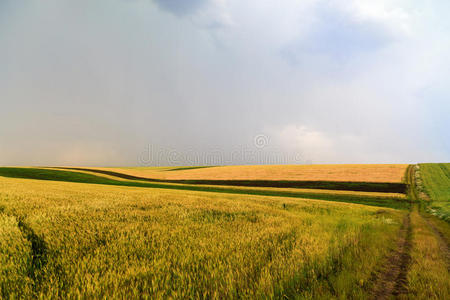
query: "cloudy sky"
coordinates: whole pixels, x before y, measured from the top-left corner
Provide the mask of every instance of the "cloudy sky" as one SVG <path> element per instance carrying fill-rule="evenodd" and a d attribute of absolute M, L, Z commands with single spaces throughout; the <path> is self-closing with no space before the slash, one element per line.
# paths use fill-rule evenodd
<path fill-rule="evenodd" d="M 0 0 L 0 165 L 159 165 L 277 163 L 378 163 L 450 161 L 450 1 L 390 0 L 245 0 L 47 0 Z"/>

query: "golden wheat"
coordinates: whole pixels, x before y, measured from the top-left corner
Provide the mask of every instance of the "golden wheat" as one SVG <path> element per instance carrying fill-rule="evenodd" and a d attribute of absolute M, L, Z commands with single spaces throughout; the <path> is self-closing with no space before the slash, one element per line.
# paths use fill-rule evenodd
<path fill-rule="evenodd" d="M 182 191 L 18 179 L 0 178 L 0 223 L 2 224 L 0 262 L 9 262 L 0 266 L 0 286 L 3 297 L 84 298 L 241 298 L 297 296 L 306 297 L 363 297 L 367 291 L 372 270 L 393 244 L 403 212 L 360 205 L 313 200 Z"/>

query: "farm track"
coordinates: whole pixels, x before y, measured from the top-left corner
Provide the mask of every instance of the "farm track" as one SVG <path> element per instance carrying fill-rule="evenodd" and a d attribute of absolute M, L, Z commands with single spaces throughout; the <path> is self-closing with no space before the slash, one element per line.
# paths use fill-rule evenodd
<path fill-rule="evenodd" d="M 411 223 L 411 211 L 417 209 L 417 204 L 413 204 L 413 206 L 404 218 L 403 223 L 398 235 L 398 239 L 396 244 L 396 248 L 391 251 L 385 261 L 385 268 L 380 272 L 374 276 L 375 283 L 372 292 L 371 299 L 388 299 L 400 297 L 402 298 L 406 298 L 408 291 L 408 282 L 407 277 L 409 266 L 411 262 L 412 234 L 413 229 Z M 411 202 L 415 203 L 418 199 L 415 182 L 415 176 L 414 165 L 409 165 L 406 171 L 405 180 L 408 185 L 408 197 Z"/>
<path fill-rule="evenodd" d="M 402 226 L 398 234 L 398 239 L 396 245 L 396 247 L 386 259 L 385 266 L 387 267 L 384 269 L 375 276 L 375 282 L 371 297 L 373 299 L 389 299 L 393 297 L 399 297 L 408 294 L 407 281 L 407 274 L 411 258 L 410 253 L 412 245 L 412 227 L 411 225 L 410 212 L 404 218 Z"/>

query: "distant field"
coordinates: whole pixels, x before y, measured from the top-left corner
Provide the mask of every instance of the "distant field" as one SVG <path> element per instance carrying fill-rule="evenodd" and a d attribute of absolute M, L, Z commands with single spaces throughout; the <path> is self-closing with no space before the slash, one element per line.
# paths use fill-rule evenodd
<path fill-rule="evenodd" d="M 274 165 L 252 166 L 221 166 L 197 168 L 189 168 L 185 169 L 177 167 L 135 168 L 96 168 L 99 169 L 113 171 L 135 176 L 158 179 L 205 179 L 228 180 L 288 180 L 311 181 L 342 181 L 375 182 L 400 183 L 403 179 L 408 165 L 404 164 L 374 164 L 346 165 Z"/>
<path fill-rule="evenodd" d="M 358 191 L 346 190 L 319 189 L 303 188 L 284 188 L 262 187 L 252 187 L 240 186 L 234 188 L 244 191 L 270 191 L 300 193 L 312 193 L 329 194 L 350 196 L 373 197 L 378 197 L 396 199 L 406 199 L 406 193 L 373 192 Z M 105 174 L 95 172 L 87 171 L 83 171 L 82 168 L 76 169 L 71 169 L 49 168 L 55 170 L 67 170 L 71 171 L 84 173 L 112 179 L 116 180 L 127 181 L 134 181 L 132 180 L 128 180 L 123 178 Z M 196 185 L 201 187 L 210 188 L 217 188 L 220 186 L 208 185 Z M 174 184 L 168 183 L 168 185 L 174 186 L 178 186 L 181 184 Z M 0 167 L 0 176 L 2 172 Z M 139 180 L 134 182 L 140 182 Z M 231 186 L 226 188 L 232 188 Z"/>
<path fill-rule="evenodd" d="M 133 180 L 126 180 L 109 175 L 100 174 L 95 172 L 85 171 L 48 168 L 22 168 L 0 167 L 0 176 L 15 178 L 34 179 L 73 182 L 110 185 L 155 188 L 204 192 L 210 192 L 236 194 L 245 194 L 284 197 L 289 197 L 313 199 L 356 203 L 377 206 L 406 209 L 409 205 L 404 194 L 394 193 L 365 192 L 351 191 L 337 191 L 321 189 L 320 190 L 306 189 L 255 187 L 231 186 L 220 186 L 197 184 L 175 184 L 163 182 L 152 182 Z"/>
<path fill-rule="evenodd" d="M 324 180 L 313 179 L 320 177 L 306 176 L 302 178 L 310 178 L 307 180 L 293 179 L 289 180 L 279 179 L 280 180 L 270 179 L 256 176 L 252 178 L 242 176 L 240 180 L 228 175 L 225 180 L 219 176 L 214 178 L 216 171 L 226 167 L 201 167 L 169 168 L 165 167 L 149 168 L 94 168 L 72 167 L 59 167 L 59 169 L 75 171 L 87 171 L 105 175 L 112 176 L 123 179 L 156 182 L 203 185 L 214 185 L 258 187 L 296 188 L 311 189 L 341 190 L 390 193 L 406 193 L 407 186 L 403 179 L 397 182 L 377 181 L 377 178 L 381 178 L 380 173 L 384 172 L 385 178 L 389 178 L 389 173 L 392 172 L 392 167 L 386 167 L 387 165 L 380 165 L 379 169 L 372 165 L 365 165 L 365 176 L 372 178 L 372 180 L 364 181 L 353 180 L 332 180 L 328 177 Z M 204 179 L 191 178 L 190 172 L 201 172 L 198 170 L 210 170 L 215 169 L 214 173 L 201 176 Z M 157 178 L 162 177 L 166 174 L 179 173 L 180 172 L 190 173 L 182 176 L 178 179 L 168 178 Z M 361 165 L 337 165 L 336 168 L 340 168 L 343 166 L 352 166 L 348 168 L 356 168 L 362 170 Z M 236 173 L 242 168 L 245 169 L 249 166 L 234 166 Z M 325 168 L 330 171 L 334 167 L 330 165 Z M 268 168 L 277 168 L 280 166 L 265 166 Z M 309 170 L 312 166 L 301 166 Z M 404 176 L 407 168 L 401 170 Z M 263 166 L 253 166 L 256 168 Z M 375 173 L 370 176 L 370 172 Z M 388 165 L 390 166 L 399 166 L 397 165 Z M 351 178 L 343 176 L 346 179 Z"/>
<path fill-rule="evenodd" d="M 54 297 L 123 298 L 136 297 L 214 298 L 293 297 L 364 297 L 371 289 L 371 273 L 392 245 L 401 222 L 402 212 L 390 209 L 313 200 L 167 190 L 8 178 L 0 177 L 0 287 L 2 297 Z"/>
<path fill-rule="evenodd" d="M 424 187 L 426 192 L 430 197 L 431 203 L 429 206 L 430 211 L 441 218 L 450 222 L 450 163 L 443 163 L 439 164 L 420 164 L 420 172 Z"/>

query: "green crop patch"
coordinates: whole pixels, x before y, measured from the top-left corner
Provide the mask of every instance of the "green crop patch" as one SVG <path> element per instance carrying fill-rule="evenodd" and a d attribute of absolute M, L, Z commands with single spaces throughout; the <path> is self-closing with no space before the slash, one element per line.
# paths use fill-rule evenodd
<path fill-rule="evenodd" d="M 419 164 L 419 170 L 423 184 L 423 188 L 430 198 L 430 202 L 428 205 L 429 212 L 436 216 L 449 222 L 450 222 L 450 163 L 445 163 L 433 164 Z"/>

